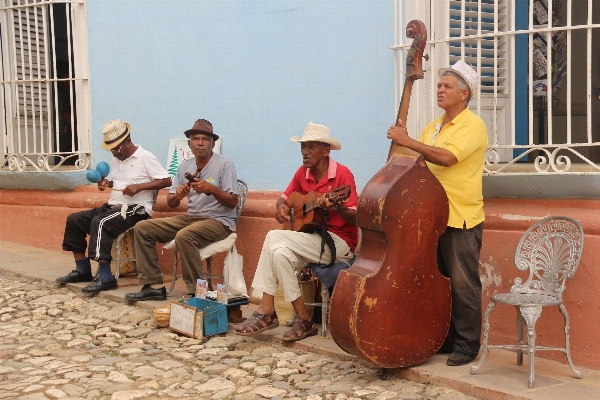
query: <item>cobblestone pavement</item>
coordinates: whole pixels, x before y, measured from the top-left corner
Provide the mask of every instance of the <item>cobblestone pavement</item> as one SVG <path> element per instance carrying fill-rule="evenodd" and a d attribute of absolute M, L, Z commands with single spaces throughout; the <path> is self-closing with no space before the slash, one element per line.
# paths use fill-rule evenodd
<path fill-rule="evenodd" d="M 334 400 L 353 399 L 433 399 L 444 400 L 475 399 L 450 389 L 420 384 L 389 376 L 387 380 L 377 378 L 377 369 L 362 362 L 348 361 L 239 336 L 230 333 L 200 341 L 176 334 L 165 328 L 156 328 L 151 311 L 100 297 L 86 297 L 67 288 L 59 288 L 55 284 L 0 273 L 0 399 L 110 399 L 114 400 L 180 398 L 201 399 L 279 399 Z"/>

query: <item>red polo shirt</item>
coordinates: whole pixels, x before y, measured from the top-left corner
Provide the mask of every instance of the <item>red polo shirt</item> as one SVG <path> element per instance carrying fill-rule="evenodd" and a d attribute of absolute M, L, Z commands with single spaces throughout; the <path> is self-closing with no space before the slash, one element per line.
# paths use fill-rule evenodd
<path fill-rule="evenodd" d="M 333 189 L 346 185 L 350 185 L 351 191 L 349 198 L 343 203 L 344 207 L 356 210 L 358 202 L 354 177 L 350 170 L 345 166 L 336 162 L 329 156 L 329 165 L 327 174 L 321 181 L 317 183 L 310 169 L 302 166 L 297 170 L 291 182 L 281 196 L 285 201 L 292 192 L 298 192 L 302 194 L 306 194 L 313 191 L 320 193 L 327 193 L 330 186 Z M 328 222 L 328 230 L 334 233 L 347 242 L 353 252 L 358 241 L 358 228 L 354 225 L 347 223 L 339 216 L 335 210 L 331 210 Z"/>

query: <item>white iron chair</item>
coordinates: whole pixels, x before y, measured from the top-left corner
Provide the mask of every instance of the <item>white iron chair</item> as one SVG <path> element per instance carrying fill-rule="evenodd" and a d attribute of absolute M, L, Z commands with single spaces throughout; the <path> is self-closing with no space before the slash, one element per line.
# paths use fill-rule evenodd
<path fill-rule="evenodd" d="M 212 279 L 216 279 L 223 278 L 223 276 L 217 276 L 212 274 L 212 256 L 215 254 L 226 251 L 230 251 L 233 247 L 237 238 L 237 234 L 233 231 L 228 237 L 220 241 L 215 242 L 199 250 L 201 262 L 206 260 L 206 272 L 203 279 L 208 280 L 209 290 L 213 290 L 212 283 Z M 248 186 L 243 180 L 237 179 L 238 189 L 238 204 L 236 208 L 236 223 L 242 212 L 248 192 Z M 173 290 L 176 280 L 179 276 L 177 273 L 178 258 L 177 257 L 178 252 L 174 239 L 163 247 L 166 249 L 175 249 L 173 259 L 173 278 L 170 287 L 167 292 L 167 294 Z"/>
<path fill-rule="evenodd" d="M 565 353 L 570 367 L 577 378 L 582 378 L 582 372 L 575 367 L 571 359 L 569 336 L 569 317 L 561 296 L 565 290 L 566 278 L 573 278 L 582 254 L 584 235 L 581 225 L 574 219 L 567 217 L 549 217 L 541 220 L 528 229 L 522 237 L 517 247 L 515 255 L 515 265 L 521 271 L 529 271 L 529 278 L 523 284 L 520 278 L 515 279 L 510 293 L 500 293 L 493 295 L 485 313 L 483 326 L 484 334 L 480 360 L 477 365 L 471 367 L 470 373 L 475 374 L 481 367 L 486 357 L 489 348 L 499 348 L 517 350 L 517 364 L 522 365 L 524 351 L 529 355 L 529 389 L 534 387 L 534 353 L 539 350 L 556 350 Z M 517 345 L 488 345 L 489 317 L 497 303 L 512 305 L 517 309 Z M 535 325 L 542 312 L 543 306 L 558 306 L 564 318 L 565 348 L 559 348 L 536 345 L 536 335 Z M 525 342 L 523 332 L 527 324 L 527 342 Z"/>

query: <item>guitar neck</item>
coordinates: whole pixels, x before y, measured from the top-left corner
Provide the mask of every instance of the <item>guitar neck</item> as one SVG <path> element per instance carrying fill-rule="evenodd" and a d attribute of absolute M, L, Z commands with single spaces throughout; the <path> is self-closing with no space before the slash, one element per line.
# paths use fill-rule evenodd
<path fill-rule="evenodd" d="M 290 210 L 290 221 L 283 224 L 283 229 L 305 232 L 313 232 L 316 226 L 321 224 L 323 220 L 323 210 L 318 207 L 317 196 L 321 196 L 321 193 L 316 192 L 312 192 L 305 194 L 301 194 L 297 192 L 293 192 L 288 197 L 285 203 Z M 332 202 L 338 203 L 348 198 L 350 193 L 350 187 L 347 185 L 336 189 L 326 194 L 327 198 Z"/>
<path fill-rule="evenodd" d="M 316 209 L 317 208 L 317 204 L 316 200 L 314 200 L 309 202 L 308 202 L 304 205 L 306 205 L 306 211 L 307 213 L 312 211 Z"/>

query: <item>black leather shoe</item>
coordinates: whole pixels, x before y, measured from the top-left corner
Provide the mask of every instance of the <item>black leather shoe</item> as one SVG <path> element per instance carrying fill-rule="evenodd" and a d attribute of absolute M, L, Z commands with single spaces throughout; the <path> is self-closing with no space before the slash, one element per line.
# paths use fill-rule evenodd
<path fill-rule="evenodd" d="M 127 293 L 125 296 L 126 299 L 134 301 L 157 300 L 166 300 L 167 296 L 166 289 L 164 286 L 157 289 L 153 288 L 149 285 L 144 285 L 139 292 L 131 293 Z"/>
<path fill-rule="evenodd" d="M 458 366 L 467 364 L 471 362 L 476 357 L 473 355 L 468 355 L 458 352 L 453 352 L 449 357 L 447 360 L 447 365 L 450 366 Z"/>
<path fill-rule="evenodd" d="M 86 282 L 90 282 L 94 279 L 91 273 L 83 274 L 76 270 L 72 270 L 70 273 L 65 276 L 57 278 L 55 282 L 62 283 L 71 283 Z"/>
<path fill-rule="evenodd" d="M 102 281 L 100 277 L 96 277 L 90 284 L 82 288 L 82 292 L 87 293 L 96 293 L 102 291 L 110 290 L 114 290 L 118 288 L 117 281 L 114 279 L 110 281 L 106 282 Z"/>

